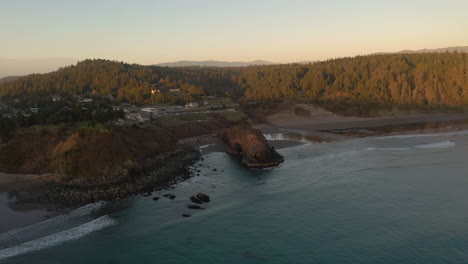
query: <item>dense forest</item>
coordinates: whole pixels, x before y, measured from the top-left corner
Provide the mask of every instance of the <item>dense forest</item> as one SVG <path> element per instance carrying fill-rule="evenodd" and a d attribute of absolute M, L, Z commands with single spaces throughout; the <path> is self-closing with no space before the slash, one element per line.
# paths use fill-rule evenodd
<path fill-rule="evenodd" d="M 370 108 L 400 107 L 417 108 L 458 107 L 468 105 L 468 76 L 467 71 L 468 57 L 466 53 L 448 53 L 370 55 L 330 60 L 322 62 L 304 65 L 299 64 L 256 66 L 233 68 L 214 68 L 200 67 L 172 68 L 153 66 L 144 66 L 104 60 L 87 60 L 52 73 L 31 75 L 12 82 L 0 85 L 0 96 L 20 97 L 25 96 L 42 96 L 46 94 L 75 95 L 113 95 L 119 102 L 148 103 L 151 99 L 161 102 L 187 102 L 206 95 L 226 96 L 241 101 L 270 101 L 303 99 L 333 108 L 356 107 L 363 112 Z M 176 98 L 166 90 L 171 88 L 181 89 L 182 98 Z M 163 87 L 162 91 L 152 95 L 151 91 Z"/>

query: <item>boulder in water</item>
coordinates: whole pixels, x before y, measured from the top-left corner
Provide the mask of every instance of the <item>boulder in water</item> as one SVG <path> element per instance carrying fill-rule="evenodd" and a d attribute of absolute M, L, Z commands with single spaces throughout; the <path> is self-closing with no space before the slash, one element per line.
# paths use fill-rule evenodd
<path fill-rule="evenodd" d="M 198 205 L 189 205 L 191 204 L 187 205 L 188 210 L 189 209 L 196 210 L 203 210 L 204 208 Z"/>
<path fill-rule="evenodd" d="M 196 196 L 196 198 L 203 202 L 207 203 L 210 202 L 210 197 L 207 195 L 203 193 L 198 193 L 194 196 Z"/>

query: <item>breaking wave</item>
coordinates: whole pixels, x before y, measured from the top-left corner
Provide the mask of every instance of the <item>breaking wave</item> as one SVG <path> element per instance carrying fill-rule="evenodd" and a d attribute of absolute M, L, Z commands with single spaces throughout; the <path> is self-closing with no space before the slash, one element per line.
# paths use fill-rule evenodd
<path fill-rule="evenodd" d="M 442 142 L 432 143 L 415 146 L 415 148 L 447 148 L 456 146 L 456 143 L 451 141 L 444 141 Z"/>
<path fill-rule="evenodd" d="M 82 222 L 90 220 L 81 219 L 85 217 L 100 209 L 106 205 L 103 201 L 99 203 L 94 203 L 83 206 L 72 211 L 67 214 L 61 215 L 32 225 L 17 229 L 11 230 L 7 232 L 0 234 L 0 249 L 13 246 L 33 239 L 47 235 L 51 233 L 60 231 L 67 228 L 71 220 L 78 220 L 78 219 Z"/>
<path fill-rule="evenodd" d="M 83 237 L 91 233 L 117 224 L 116 220 L 106 215 L 96 219 L 92 221 L 70 229 L 47 236 L 34 240 L 12 247 L 0 250 L 0 260 L 31 252 L 40 250 L 55 246 L 65 242 L 78 239 Z"/>
<path fill-rule="evenodd" d="M 453 132 L 443 133 L 423 134 L 419 134 L 401 135 L 388 136 L 380 137 L 375 137 L 371 139 L 374 139 L 378 140 L 389 139 L 398 139 L 417 138 L 435 137 L 442 136 L 464 136 L 468 135 L 468 130 L 464 130 L 464 131 Z"/>

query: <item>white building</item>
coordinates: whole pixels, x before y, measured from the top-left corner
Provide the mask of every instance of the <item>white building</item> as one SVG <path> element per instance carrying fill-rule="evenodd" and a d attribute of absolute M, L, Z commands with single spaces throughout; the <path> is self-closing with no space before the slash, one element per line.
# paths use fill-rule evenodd
<path fill-rule="evenodd" d="M 84 103 L 89 103 L 93 101 L 93 99 L 91 98 L 85 98 L 81 99 L 78 99 L 79 102 Z"/>
<path fill-rule="evenodd" d="M 119 126 L 124 126 L 125 123 L 123 119 L 118 119 L 114 121 L 114 125 Z"/>
<path fill-rule="evenodd" d="M 184 106 L 187 108 L 194 108 L 199 106 L 199 104 L 195 102 L 191 102 L 193 103 L 189 103 Z"/>
<path fill-rule="evenodd" d="M 158 112 L 158 108 L 152 107 L 148 107 L 144 108 L 141 108 L 142 113 L 143 112 L 154 113 Z"/>
<path fill-rule="evenodd" d="M 150 121 L 152 117 L 152 113 L 145 112 L 141 112 L 137 113 L 138 112 L 133 112 L 125 115 L 125 118 L 128 119 L 140 122 L 146 122 Z"/>
<path fill-rule="evenodd" d="M 59 101 L 63 99 L 62 98 L 60 95 L 52 95 L 51 98 L 53 102 Z"/>

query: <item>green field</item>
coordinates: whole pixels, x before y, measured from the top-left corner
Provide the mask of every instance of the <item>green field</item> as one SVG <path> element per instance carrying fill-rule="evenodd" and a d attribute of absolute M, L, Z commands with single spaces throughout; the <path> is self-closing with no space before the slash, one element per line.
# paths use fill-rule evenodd
<path fill-rule="evenodd" d="M 232 121 L 236 122 L 247 118 L 247 116 L 245 113 L 237 111 L 226 111 L 224 112 L 220 112 L 219 114 L 225 118 L 231 121 Z"/>
<path fill-rule="evenodd" d="M 210 119 L 211 118 L 205 115 L 206 114 L 198 113 L 188 113 L 184 114 L 174 115 L 158 116 L 157 119 L 158 120 L 164 123 L 174 123 L 191 121 L 206 120 Z"/>
<path fill-rule="evenodd" d="M 211 99 L 207 100 L 208 102 L 208 106 L 220 106 L 232 104 L 232 101 L 230 99 L 226 98 L 219 98 L 215 99 Z"/>
<path fill-rule="evenodd" d="M 31 127 L 39 129 L 46 129 L 60 127 L 64 125 L 63 123 L 59 123 L 57 124 L 51 124 L 39 125 L 35 125 L 31 126 Z"/>

